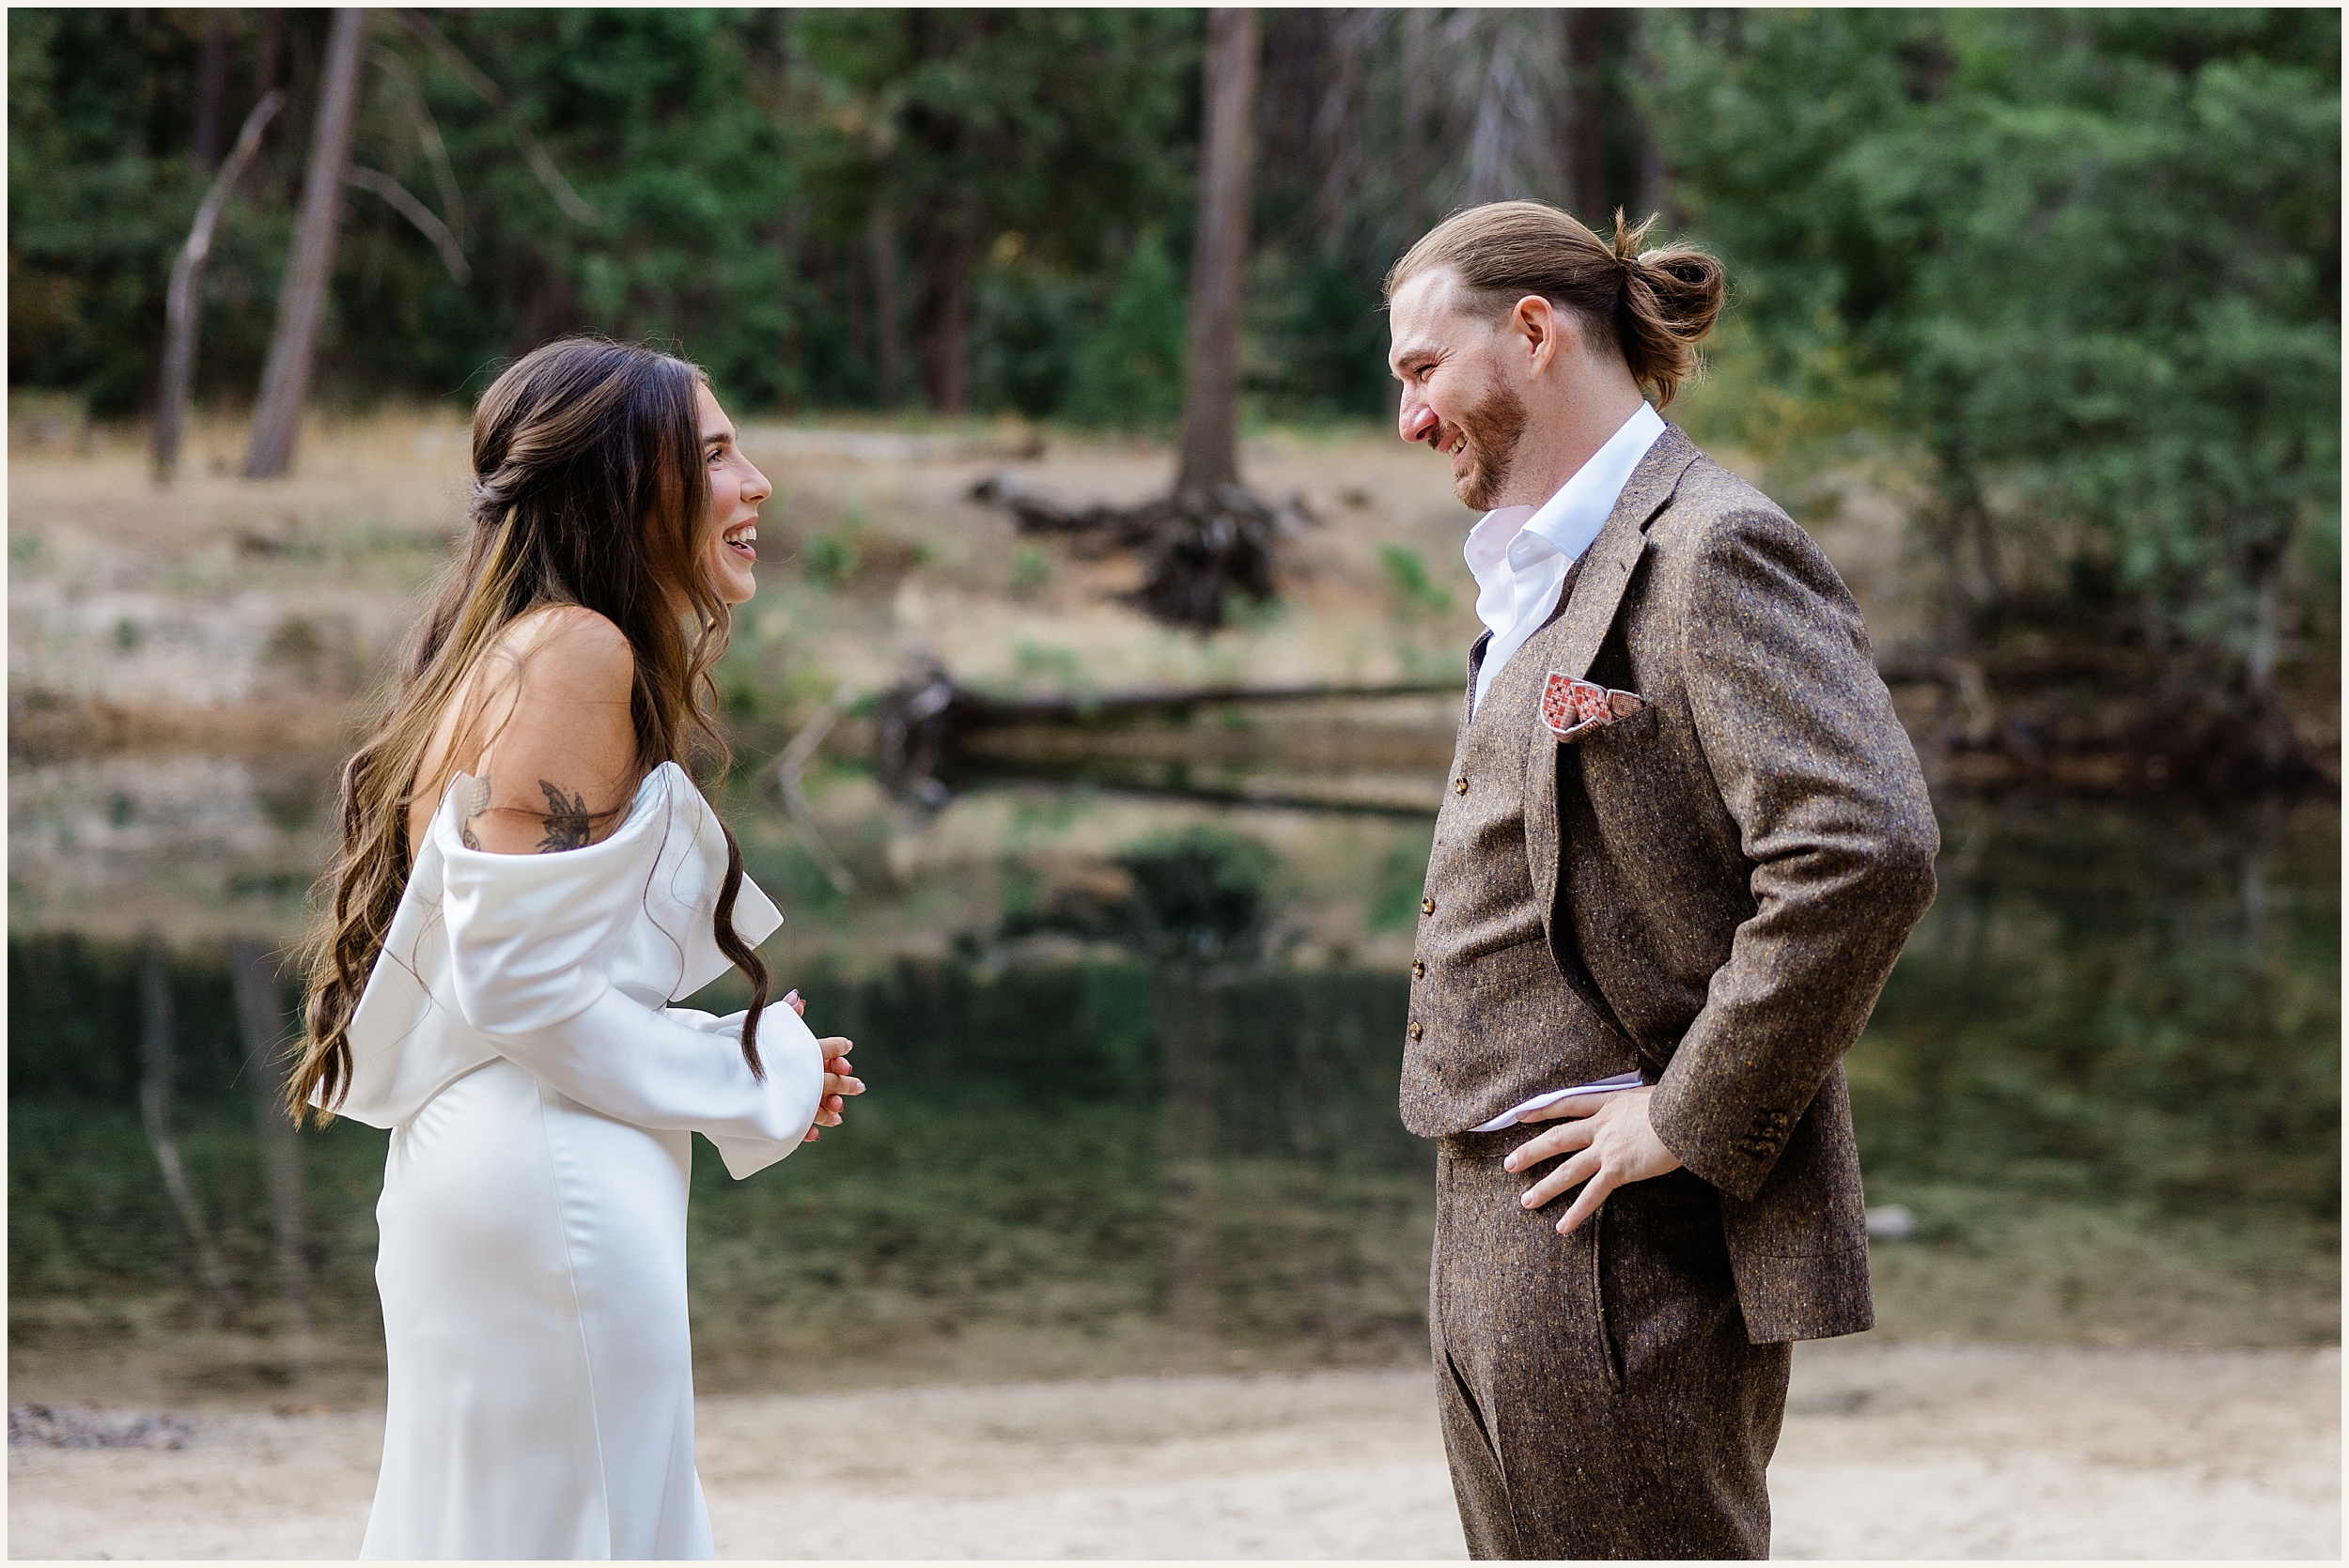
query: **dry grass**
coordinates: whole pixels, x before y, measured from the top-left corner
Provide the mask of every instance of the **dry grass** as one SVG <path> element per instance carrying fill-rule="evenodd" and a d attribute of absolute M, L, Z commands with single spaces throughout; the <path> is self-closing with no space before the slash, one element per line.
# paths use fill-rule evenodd
<path fill-rule="evenodd" d="M 1054 435 L 1040 459 L 988 455 L 1007 443 L 982 439 L 883 439 L 752 426 L 745 446 L 778 486 L 768 514 L 762 599 L 743 616 L 753 675 L 786 661 L 878 683 L 893 676 L 909 654 L 934 653 L 966 678 L 1029 687 L 1192 679 L 1392 679 L 1424 654 L 1453 665 L 1472 627 L 1460 594 L 1447 613 L 1418 602 L 1405 617 L 1378 553 L 1389 547 L 1416 551 L 1440 583 L 1466 521 L 1434 460 L 1389 441 L 1275 437 L 1251 447 L 1250 476 L 1270 494 L 1300 494 L 1328 522 L 1295 538 L 1283 566 L 1294 594 L 1283 608 L 1205 641 L 1154 627 L 1112 598 L 1134 576 L 1130 562 L 1081 564 L 1017 538 L 1005 516 L 966 499 L 978 478 L 1015 466 L 1024 481 L 1075 496 L 1135 500 L 1166 482 L 1171 457 L 1151 443 Z M 120 714 L 224 710 L 297 693 L 325 706 L 348 703 L 411 613 L 414 597 L 449 555 L 466 488 L 465 431 L 455 414 L 434 410 L 311 424 L 292 478 L 255 483 L 232 476 L 242 431 L 231 424 L 200 425 L 179 483 L 154 484 L 133 431 L 98 429 L 78 444 L 23 437 L 11 446 L 11 696 L 58 706 L 78 699 Z M 171 732 L 176 720 L 118 718 L 105 734 L 119 740 Z"/>
<path fill-rule="evenodd" d="M 1138 501 L 1166 485 L 1173 455 L 1159 442 L 1055 431 L 1036 442 L 983 425 L 929 433 L 749 425 L 744 446 L 778 487 L 767 517 L 761 598 L 744 612 L 740 675 L 767 688 L 787 674 L 794 702 L 830 678 L 883 684 L 917 653 L 938 657 L 965 680 L 1035 691 L 1199 681 L 1375 681 L 1452 675 L 1476 629 L 1458 544 L 1474 516 L 1456 505 L 1441 462 L 1376 428 L 1272 433 L 1246 444 L 1246 476 L 1267 496 L 1300 498 L 1319 521 L 1283 542 L 1283 601 L 1207 639 L 1155 626 L 1116 598 L 1139 579 L 1133 561 L 1078 562 L 1055 545 L 1020 539 L 1004 514 L 968 499 L 977 480 L 1008 469 L 1025 485 L 1076 500 Z M 396 410 L 350 420 L 313 419 L 289 479 L 254 483 L 233 476 L 245 432 L 235 423 L 198 423 L 178 483 L 153 483 L 136 430 L 101 427 L 75 437 L 34 418 L 13 424 L 9 502 L 12 700 L 54 713 L 80 705 L 110 716 L 86 744 L 132 745 L 186 733 L 189 711 L 347 706 L 412 615 L 414 597 L 450 555 L 467 489 L 466 431 L 454 410 Z M 1903 617 L 1899 515 L 1873 492 L 1849 485 L 1821 536 L 1853 581 L 1884 640 Z M 290 724 L 303 747 L 330 725 Z M 59 721 L 47 722 L 44 744 L 68 744 Z"/>

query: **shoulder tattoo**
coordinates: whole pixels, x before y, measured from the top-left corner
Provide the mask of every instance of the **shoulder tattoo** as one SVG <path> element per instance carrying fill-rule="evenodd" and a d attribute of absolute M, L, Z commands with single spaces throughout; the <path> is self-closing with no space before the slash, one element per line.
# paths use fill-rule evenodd
<path fill-rule="evenodd" d="M 565 851 L 587 846 L 590 835 L 590 815 L 583 795 L 575 793 L 568 797 L 558 784 L 542 779 L 538 782 L 548 802 L 548 809 L 541 821 L 546 832 L 537 847 L 542 853 Z"/>
<path fill-rule="evenodd" d="M 473 787 L 465 815 L 460 825 L 460 842 L 467 849 L 479 850 L 481 846 L 472 828 L 472 820 L 487 809 L 490 798 L 491 788 L 490 779 L 486 775 L 473 781 Z"/>

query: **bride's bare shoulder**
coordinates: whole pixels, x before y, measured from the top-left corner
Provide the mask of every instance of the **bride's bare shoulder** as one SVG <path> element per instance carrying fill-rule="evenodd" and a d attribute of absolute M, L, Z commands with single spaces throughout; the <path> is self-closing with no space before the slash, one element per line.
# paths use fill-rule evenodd
<path fill-rule="evenodd" d="M 482 671 L 490 732 L 474 771 L 488 786 L 486 803 L 465 824 L 468 843 L 497 853 L 548 852 L 580 846 L 608 835 L 625 814 L 640 775 L 632 706 L 635 656 L 624 633 L 606 617 L 579 606 L 551 606 L 519 618 L 492 646 Z"/>
<path fill-rule="evenodd" d="M 512 683 L 517 691 L 542 700 L 608 701 L 615 694 L 624 701 L 633 684 L 634 650 L 618 626 L 598 612 L 577 605 L 548 605 L 521 615 L 506 629 L 492 648 L 492 675 Z"/>

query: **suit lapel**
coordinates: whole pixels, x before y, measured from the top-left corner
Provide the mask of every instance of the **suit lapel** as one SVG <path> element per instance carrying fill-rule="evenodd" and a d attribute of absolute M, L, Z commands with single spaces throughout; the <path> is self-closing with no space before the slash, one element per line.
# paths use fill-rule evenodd
<path fill-rule="evenodd" d="M 1599 534 L 1570 570 L 1555 618 L 1526 649 L 1551 670 L 1578 678 L 1585 677 L 1613 622 L 1629 580 L 1646 546 L 1645 528 L 1671 497 L 1680 477 L 1699 451 L 1675 426 L 1668 426 L 1635 469 Z M 1538 722 L 1532 729 L 1524 787 L 1526 847 L 1534 891 L 1553 953 L 1570 984 L 1582 985 L 1582 972 L 1569 935 L 1558 929 L 1558 894 L 1563 847 L 1558 777 L 1561 767 L 1579 768 L 1579 758 L 1565 758 L 1568 748 Z"/>
<path fill-rule="evenodd" d="M 1646 545 L 1645 527 L 1669 500 L 1681 474 L 1699 453 L 1678 427 L 1668 425 L 1636 467 L 1597 536 L 1579 562 L 1549 640 L 1555 649 L 1548 667 L 1579 680 L 1586 675 L 1610 630 L 1625 591 Z"/>

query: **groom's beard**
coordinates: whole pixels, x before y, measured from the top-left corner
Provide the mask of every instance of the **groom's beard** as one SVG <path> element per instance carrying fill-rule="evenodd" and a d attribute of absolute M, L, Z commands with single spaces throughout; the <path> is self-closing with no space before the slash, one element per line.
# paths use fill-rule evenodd
<path fill-rule="evenodd" d="M 1468 470 L 1455 484 L 1455 493 L 1464 505 L 1480 512 L 1494 509 L 1511 470 L 1528 419 L 1525 404 L 1507 384 L 1497 380 L 1473 408 L 1461 412 L 1457 424 L 1467 442 Z"/>

